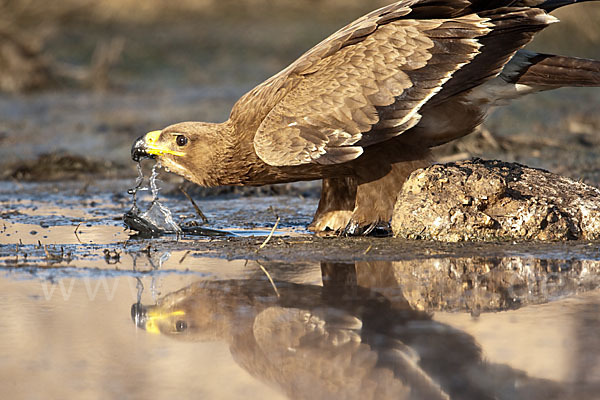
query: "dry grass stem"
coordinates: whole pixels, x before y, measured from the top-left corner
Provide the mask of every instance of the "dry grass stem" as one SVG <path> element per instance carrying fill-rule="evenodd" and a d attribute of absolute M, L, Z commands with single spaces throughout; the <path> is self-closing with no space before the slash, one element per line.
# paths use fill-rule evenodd
<path fill-rule="evenodd" d="M 281 297 L 279 292 L 272 278 L 269 273 L 266 269 L 261 263 L 257 261 L 258 266 L 260 267 L 263 272 L 267 277 L 271 284 L 274 290 L 277 297 L 279 298 Z"/>
<path fill-rule="evenodd" d="M 259 247 L 256 251 L 257 252 L 266 246 L 267 243 L 269 242 L 273 235 L 280 221 L 280 217 L 278 216 L 276 221 L 271 231 L 265 240 Z"/>
<path fill-rule="evenodd" d="M 189 251 L 186 251 L 184 255 L 183 255 L 179 261 L 179 264 L 183 263 L 183 262 L 189 254 L 190 254 L 191 250 L 187 250 Z"/>
<path fill-rule="evenodd" d="M 83 222 L 80 222 L 76 227 L 74 231 L 74 233 L 77 239 L 80 244 L 84 244 L 83 243 L 80 239 L 79 234 L 78 236 L 78 231 L 80 227 Z"/>
<path fill-rule="evenodd" d="M 179 189 L 184 195 L 192 204 L 196 212 L 201 219 L 203 224 L 208 224 L 209 221 L 195 202 L 183 187 L 184 186 L 180 186 Z"/>

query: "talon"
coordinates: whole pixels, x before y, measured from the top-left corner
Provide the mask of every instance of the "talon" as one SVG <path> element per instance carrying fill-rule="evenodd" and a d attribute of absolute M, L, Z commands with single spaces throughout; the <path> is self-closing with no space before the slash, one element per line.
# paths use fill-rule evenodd
<path fill-rule="evenodd" d="M 362 234 L 366 236 L 379 237 L 388 237 L 392 235 L 392 231 L 390 223 L 380 222 L 376 222 L 378 223 L 371 224 L 368 229 Z"/>
<path fill-rule="evenodd" d="M 354 222 L 355 221 L 350 220 L 344 229 L 341 231 L 340 236 L 345 237 L 358 236 L 362 233 L 358 232 L 360 231 L 358 223 Z"/>
<path fill-rule="evenodd" d="M 381 222 L 374 222 L 367 225 L 361 226 L 356 222 L 351 220 L 346 226 L 341 233 L 340 236 L 346 237 L 355 236 L 363 236 L 382 237 L 386 237 L 391 236 L 392 232 L 391 227 L 389 223 Z"/>
<path fill-rule="evenodd" d="M 371 223 L 363 229 L 362 236 L 367 236 L 375 229 L 376 225 L 376 223 Z"/>

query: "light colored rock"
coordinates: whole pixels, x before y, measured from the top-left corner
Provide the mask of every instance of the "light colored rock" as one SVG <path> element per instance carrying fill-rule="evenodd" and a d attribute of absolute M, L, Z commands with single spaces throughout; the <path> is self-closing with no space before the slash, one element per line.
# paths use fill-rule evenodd
<path fill-rule="evenodd" d="M 395 236 L 407 238 L 446 241 L 532 240 L 559 240 L 582 239 L 596 240 L 600 238 L 600 189 L 543 170 L 530 168 L 518 163 L 476 160 L 432 166 L 414 171 L 405 184 L 396 204 L 392 220 L 392 226 Z"/>

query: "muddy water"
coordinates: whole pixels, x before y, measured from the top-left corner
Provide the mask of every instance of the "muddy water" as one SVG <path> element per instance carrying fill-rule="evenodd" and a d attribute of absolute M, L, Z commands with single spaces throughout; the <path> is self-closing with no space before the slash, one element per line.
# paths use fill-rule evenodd
<path fill-rule="evenodd" d="M 558 243 L 442 244 L 384 239 L 315 238 L 304 230 L 317 199 L 292 196 L 195 200 L 215 228 L 235 233 L 230 238 L 170 236 L 152 239 L 138 238 L 124 228 L 122 215 L 132 204 L 126 192 L 132 181 L 108 180 L 84 185 L 76 182 L 52 184 L 4 182 L 0 184 L 0 307 L 3 311 L 0 333 L 0 370 L 2 398 L 241 398 L 322 398 L 597 399 L 600 387 L 600 243 Z M 176 219 L 185 220 L 195 211 L 184 197 L 162 196 Z M 281 219 L 273 238 L 261 248 L 278 215 Z M 140 206 L 147 206 L 151 198 L 140 196 Z"/>

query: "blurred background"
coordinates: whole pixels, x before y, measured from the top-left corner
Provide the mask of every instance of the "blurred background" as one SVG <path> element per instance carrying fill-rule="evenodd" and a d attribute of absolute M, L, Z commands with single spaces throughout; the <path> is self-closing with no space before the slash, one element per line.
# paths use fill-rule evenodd
<path fill-rule="evenodd" d="M 35 180 L 76 179 L 82 176 L 126 177 L 135 175 L 135 166 L 128 155 L 132 141 L 143 133 L 183 120 L 224 121 L 238 97 L 283 68 L 315 44 L 342 26 L 369 11 L 390 2 L 379 0 L 298 0 L 294 2 L 269 0 L 183 0 L 176 2 L 161 0 L 62 0 L 56 3 L 37 0 L 0 0 L 0 179 Z M 522 162 L 596 182 L 594 146 L 600 144 L 599 89 L 564 89 L 532 97 L 495 112 L 481 131 L 467 139 L 438 150 L 438 159 L 443 161 L 480 156 Z M 537 37 L 531 48 L 538 51 L 600 59 L 600 3 L 586 3 L 565 8 L 554 13 L 563 23 L 553 25 Z M 572 155 L 565 154 L 565 145 Z"/>

